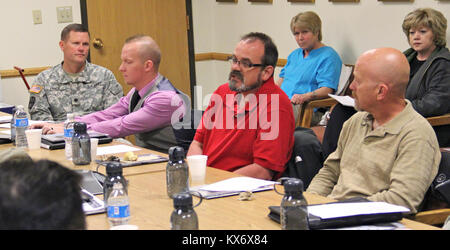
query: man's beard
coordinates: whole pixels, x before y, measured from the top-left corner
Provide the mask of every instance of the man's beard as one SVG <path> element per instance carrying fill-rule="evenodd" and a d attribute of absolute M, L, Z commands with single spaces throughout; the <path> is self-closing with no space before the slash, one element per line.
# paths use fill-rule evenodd
<path fill-rule="evenodd" d="M 229 77 L 229 86 L 230 90 L 240 93 L 246 92 L 260 87 L 263 83 L 261 79 L 261 74 L 262 73 L 258 74 L 258 78 L 257 81 L 247 87 L 244 83 L 244 78 L 241 72 L 236 70 L 234 70 L 230 72 Z M 241 83 L 241 87 L 237 87 L 238 82 L 235 80 L 230 79 L 233 77 L 233 76 L 239 79 Z"/>

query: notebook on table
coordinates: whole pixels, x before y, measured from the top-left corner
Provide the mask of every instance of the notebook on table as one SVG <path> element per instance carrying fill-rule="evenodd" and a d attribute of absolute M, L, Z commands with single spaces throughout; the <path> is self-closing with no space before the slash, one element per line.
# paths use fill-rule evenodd
<path fill-rule="evenodd" d="M 257 192 L 271 190 L 273 189 L 273 185 L 277 182 L 270 181 L 249 177 L 244 176 L 242 177 L 235 177 L 227 179 L 207 185 L 196 186 L 194 187 L 190 187 L 190 191 L 194 191 L 193 195 L 197 196 L 201 196 L 205 199 L 211 199 L 231 196 L 238 195 L 243 192 Z"/>
<path fill-rule="evenodd" d="M 400 206 L 389 204 L 385 202 L 372 202 L 360 197 L 356 197 L 347 200 L 325 204 L 313 205 L 308 206 L 309 217 L 308 219 L 310 229 L 322 229 L 348 227 L 352 226 L 373 224 L 382 223 L 395 222 L 401 220 L 410 211 L 407 208 Z M 269 206 L 270 213 L 267 216 L 280 224 L 280 206 Z"/>
<path fill-rule="evenodd" d="M 65 148 L 64 134 L 62 133 L 57 133 L 59 134 L 54 134 L 42 135 L 41 140 L 41 147 L 44 148 L 52 150 Z M 99 139 L 98 143 L 101 144 L 112 142 L 113 139 L 106 134 L 93 131 L 88 131 L 89 136 L 92 138 L 97 138 Z"/>

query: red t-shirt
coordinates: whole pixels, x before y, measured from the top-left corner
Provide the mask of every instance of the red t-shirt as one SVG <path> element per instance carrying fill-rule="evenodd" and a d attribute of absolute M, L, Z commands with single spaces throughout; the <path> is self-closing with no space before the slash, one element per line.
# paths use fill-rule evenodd
<path fill-rule="evenodd" d="M 233 171 L 241 167 L 254 163 L 278 173 L 273 177 L 278 178 L 285 169 L 285 165 L 291 156 L 294 140 L 293 136 L 295 125 L 292 106 L 287 96 L 274 82 L 273 78 L 269 78 L 255 93 L 246 95 L 247 103 L 244 108 L 238 108 L 236 99 L 243 96 L 229 89 L 228 83 L 220 86 L 214 93 L 198 127 L 194 139 L 203 144 L 203 154 L 208 155 L 207 165 L 224 170 Z"/>

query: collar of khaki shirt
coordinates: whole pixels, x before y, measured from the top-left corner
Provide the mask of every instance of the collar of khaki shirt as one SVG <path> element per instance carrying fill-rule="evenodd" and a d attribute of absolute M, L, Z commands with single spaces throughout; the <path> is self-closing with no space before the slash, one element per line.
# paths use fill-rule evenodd
<path fill-rule="evenodd" d="M 402 112 L 386 123 L 380 126 L 369 134 L 377 136 L 383 136 L 387 133 L 392 134 L 399 134 L 405 124 L 405 119 L 409 120 L 414 118 L 409 114 L 411 114 L 408 109 L 412 109 L 412 106 L 410 101 L 405 99 L 406 103 L 406 105 Z M 372 129 L 373 117 L 370 113 L 366 113 L 366 114 L 363 119 L 364 121 L 363 126 L 369 126 L 370 129 Z"/>

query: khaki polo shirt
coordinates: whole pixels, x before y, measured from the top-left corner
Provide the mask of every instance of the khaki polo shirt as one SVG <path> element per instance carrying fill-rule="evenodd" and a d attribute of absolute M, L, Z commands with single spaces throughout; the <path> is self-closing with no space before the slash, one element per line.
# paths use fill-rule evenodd
<path fill-rule="evenodd" d="M 358 196 L 365 197 L 373 201 L 383 201 L 394 204 L 405 206 L 415 213 L 429 187 L 437 173 L 441 157 L 436 136 L 428 121 L 415 111 L 409 101 L 405 100 L 407 104 L 403 111 L 390 121 L 374 130 L 372 126 L 373 117 L 368 112 L 358 112 L 345 122 L 339 139 L 336 151 L 329 156 L 325 162 L 323 167 L 312 181 L 307 191 L 340 200 Z"/>

